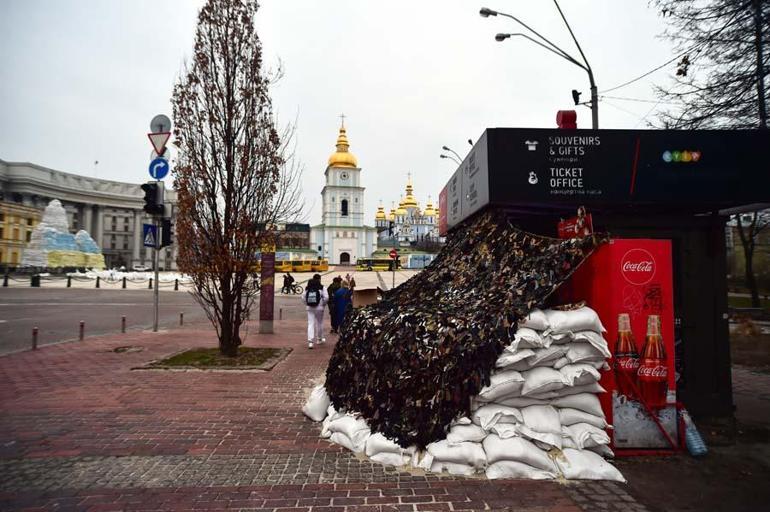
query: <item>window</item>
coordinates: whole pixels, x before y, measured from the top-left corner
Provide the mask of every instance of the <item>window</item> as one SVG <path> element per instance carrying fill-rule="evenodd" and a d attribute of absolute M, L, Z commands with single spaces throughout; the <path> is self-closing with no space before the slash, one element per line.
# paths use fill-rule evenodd
<path fill-rule="evenodd" d="M 26 236 L 26 242 L 30 242 L 31 240 L 31 236 L 32 232 L 31 231 L 27 231 Z"/>
<path fill-rule="evenodd" d="M 348 203 L 347 199 L 343 199 L 341 202 L 341 215 L 344 216 L 348 216 Z"/>
<path fill-rule="evenodd" d="M 14 228 L 13 232 L 13 236 L 12 240 L 20 240 L 20 233 L 18 228 Z"/>
<path fill-rule="evenodd" d="M 4 227 L 0 227 L 0 239 L 3 239 L 4 237 Z"/>
<path fill-rule="evenodd" d="M 5 213 L 0 213 L 0 222 L 4 222 L 5 220 Z"/>
<path fill-rule="evenodd" d="M 355 198 L 355 203 L 358 203 L 358 198 Z"/>

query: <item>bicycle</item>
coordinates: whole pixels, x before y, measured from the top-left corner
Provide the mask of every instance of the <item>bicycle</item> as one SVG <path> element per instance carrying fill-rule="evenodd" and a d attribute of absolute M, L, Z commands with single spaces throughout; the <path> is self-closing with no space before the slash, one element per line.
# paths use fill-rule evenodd
<path fill-rule="evenodd" d="M 285 287 L 281 289 L 281 293 L 288 294 L 288 293 L 295 294 L 302 294 L 304 290 L 304 289 L 301 285 L 294 283 L 292 283 L 291 287 L 290 285 L 288 292 Z"/>

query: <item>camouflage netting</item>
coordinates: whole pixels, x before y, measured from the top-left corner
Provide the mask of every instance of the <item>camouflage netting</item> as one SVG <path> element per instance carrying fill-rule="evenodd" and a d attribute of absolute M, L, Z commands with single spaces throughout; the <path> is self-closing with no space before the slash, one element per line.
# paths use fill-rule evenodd
<path fill-rule="evenodd" d="M 355 310 L 347 316 L 326 373 L 326 388 L 335 409 L 360 412 L 374 432 L 380 432 L 405 447 L 415 444 L 421 447 L 444 438 L 449 424 L 460 415 L 470 415 L 471 400 L 487 383 L 498 356 L 514 337 L 517 320 L 539 305 L 571 275 L 597 245 L 597 238 L 559 240 L 533 235 L 517 229 L 503 212 L 487 212 L 477 216 L 455 230 L 442 251 L 430 266 L 391 292 L 379 303 Z"/>

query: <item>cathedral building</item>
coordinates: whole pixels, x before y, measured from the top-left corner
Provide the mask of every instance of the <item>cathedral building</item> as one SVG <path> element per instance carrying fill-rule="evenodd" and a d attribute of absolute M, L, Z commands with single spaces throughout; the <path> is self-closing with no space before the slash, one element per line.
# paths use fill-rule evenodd
<path fill-rule="evenodd" d="M 378 246 L 390 246 L 394 245 L 403 246 L 417 245 L 421 242 L 441 242 L 438 226 L 439 210 L 435 208 L 429 197 L 424 210 L 422 210 L 413 193 L 413 187 L 411 177 L 409 175 L 406 187 L 406 195 L 402 197 L 397 208 L 393 207 L 387 215 L 382 205 L 380 205 L 375 216 L 375 223 L 378 233 Z"/>
<path fill-rule="evenodd" d="M 319 257 L 328 259 L 329 263 L 335 265 L 355 264 L 358 258 L 367 258 L 373 253 L 376 244 L 377 230 L 373 227 L 364 225 L 364 188 L 361 184 L 361 171 L 356 158 L 350 151 L 343 118 L 343 122 L 339 130 L 335 152 L 329 158 L 325 173 L 325 185 L 322 190 L 322 224 L 311 227 L 311 249 L 318 251 Z"/>

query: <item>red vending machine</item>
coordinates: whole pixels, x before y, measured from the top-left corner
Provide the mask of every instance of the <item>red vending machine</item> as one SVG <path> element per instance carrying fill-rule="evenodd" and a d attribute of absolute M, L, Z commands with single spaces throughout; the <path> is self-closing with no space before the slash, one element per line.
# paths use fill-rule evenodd
<path fill-rule="evenodd" d="M 600 397 L 607 420 L 614 428 L 608 431 L 617 455 L 623 455 L 678 450 L 680 445 L 676 401 L 674 346 L 673 279 L 671 242 L 667 240 L 637 239 L 614 239 L 596 250 L 576 272 L 564 289 L 562 300 L 573 302 L 583 300 L 598 313 L 607 331 L 605 335 L 611 350 L 610 370 L 603 372 L 600 383 L 609 392 Z"/>

